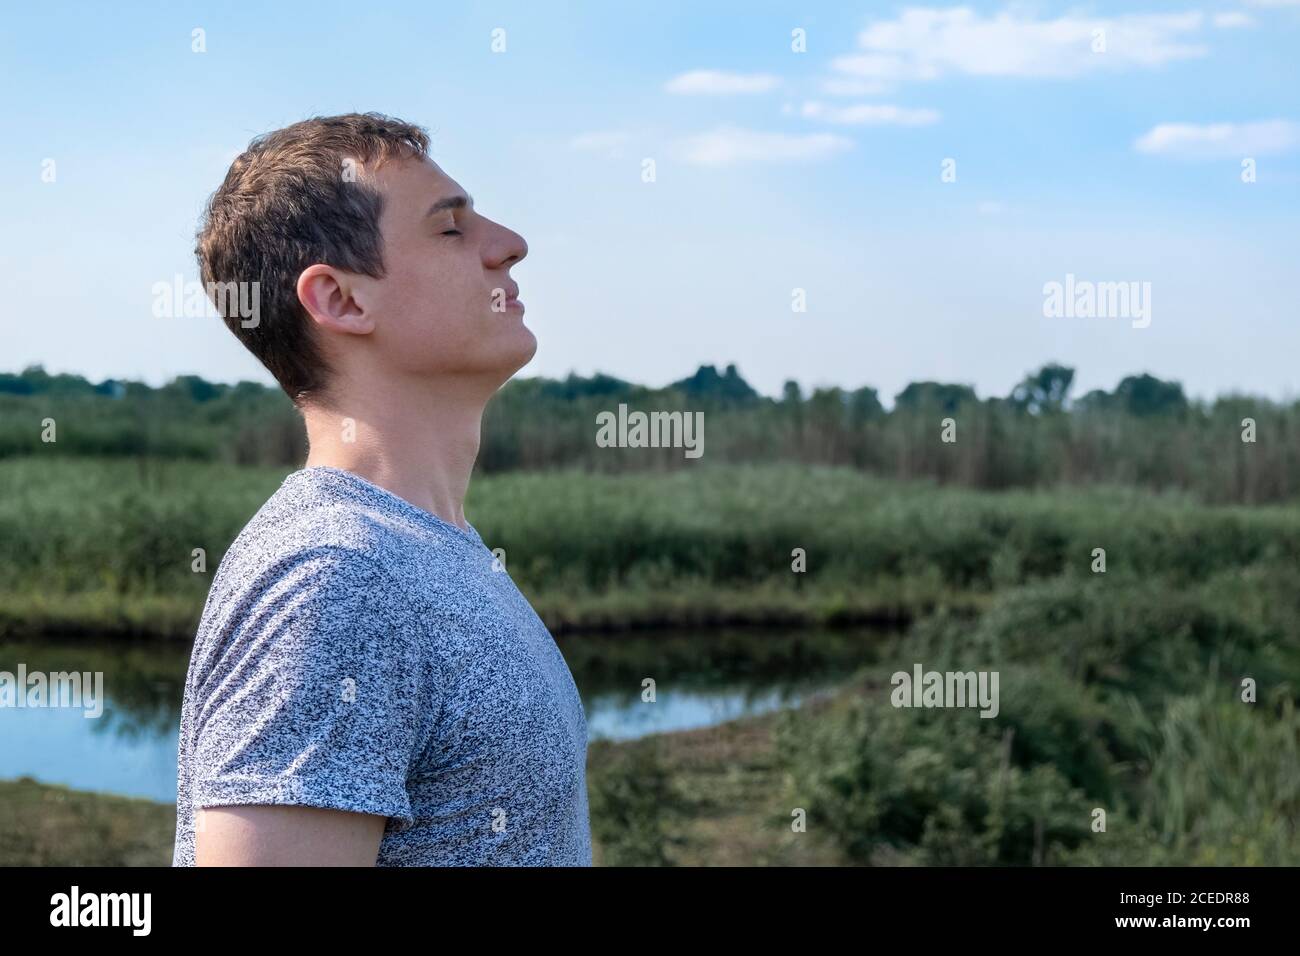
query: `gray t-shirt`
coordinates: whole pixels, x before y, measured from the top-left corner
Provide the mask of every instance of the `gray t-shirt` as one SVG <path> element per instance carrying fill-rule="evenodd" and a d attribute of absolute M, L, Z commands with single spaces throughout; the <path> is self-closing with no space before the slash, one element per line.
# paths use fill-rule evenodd
<path fill-rule="evenodd" d="M 476 531 L 461 529 L 348 471 L 315 465 L 290 474 L 234 541 L 215 574 L 194 646 L 184 693 L 178 752 L 177 827 L 173 866 L 194 866 L 194 809 L 221 805 L 290 804 L 363 812 L 389 817 L 376 862 L 382 866 L 459 865 L 592 865 L 586 780 L 587 725 L 577 687 L 550 633 Z"/>

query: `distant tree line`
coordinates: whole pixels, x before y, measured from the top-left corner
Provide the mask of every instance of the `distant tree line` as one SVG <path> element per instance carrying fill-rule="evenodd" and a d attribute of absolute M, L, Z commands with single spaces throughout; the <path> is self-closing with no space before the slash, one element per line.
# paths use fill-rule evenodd
<path fill-rule="evenodd" d="M 1232 394 L 1207 402 L 1189 400 L 1179 383 L 1144 374 L 1125 377 L 1113 391 L 1094 390 L 1072 400 L 1074 369 L 1051 363 L 1025 377 L 1007 396 L 980 398 L 969 385 L 924 381 L 907 384 L 887 411 L 874 388 L 818 388 L 808 394 L 788 381 L 778 399 L 758 394 L 734 367 L 701 366 L 694 375 L 655 390 L 606 375 L 516 379 L 505 386 L 488 408 L 478 468 L 484 472 L 571 467 L 608 472 L 696 467 L 709 461 L 754 462 L 781 460 L 843 465 L 899 479 L 924 479 L 990 489 L 1096 483 L 1112 483 L 1187 490 L 1208 501 L 1251 503 L 1292 499 L 1300 492 L 1300 404 Z M 183 375 L 156 389 L 140 382 L 108 380 L 95 384 L 77 375 L 51 375 L 37 365 L 17 374 L 0 374 L 0 457 L 33 454 L 155 456 L 278 466 L 299 466 L 307 453 L 301 418 L 279 389 L 245 381 L 230 385 Z M 691 461 L 675 448 L 601 448 L 595 442 L 596 416 L 621 404 L 643 411 L 704 411 L 704 457 Z M 54 419 L 57 442 L 42 442 L 44 420 Z"/>

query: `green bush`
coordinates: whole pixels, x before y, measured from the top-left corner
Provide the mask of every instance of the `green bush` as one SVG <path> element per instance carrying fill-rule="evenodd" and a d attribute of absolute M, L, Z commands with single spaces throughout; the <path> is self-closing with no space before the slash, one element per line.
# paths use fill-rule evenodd
<path fill-rule="evenodd" d="M 620 747 L 614 761 L 592 774 L 588 784 L 593 837 L 600 846 L 603 866 L 674 866 L 674 850 L 685 842 L 678 832 L 682 820 L 687 816 L 686 803 L 674 786 L 659 751 L 659 741 L 653 736 Z"/>
<path fill-rule="evenodd" d="M 838 711 L 819 715 L 816 720 L 792 717 L 781 722 L 777 740 L 795 784 L 792 798 L 808 811 L 808 826 L 828 829 L 850 858 L 866 863 L 877 861 L 882 851 L 902 856 L 908 862 L 926 865 L 968 865 L 1057 863 L 1087 832 L 1089 800 L 1051 763 L 1018 766 L 1014 758 L 1014 736 L 1010 728 L 999 738 L 974 711 L 896 709 L 881 699 L 857 698 Z"/>

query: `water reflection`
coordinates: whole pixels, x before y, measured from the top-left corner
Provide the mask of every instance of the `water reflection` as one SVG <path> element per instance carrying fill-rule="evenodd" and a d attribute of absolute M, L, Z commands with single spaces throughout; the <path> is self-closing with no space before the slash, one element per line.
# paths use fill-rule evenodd
<path fill-rule="evenodd" d="M 584 700 L 591 738 L 625 740 L 649 734 L 703 727 L 801 702 L 808 694 L 832 686 L 859 665 L 872 661 L 880 632 L 748 631 L 644 633 L 564 636 L 558 640 Z M 175 799 L 176 749 L 179 715 L 189 651 L 188 644 L 49 641 L 0 647 L 0 669 L 14 674 L 22 661 L 30 672 L 85 671 L 104 673 L 105 712 L 99 719 L 86 719 L 78 708 L 0 708 L 0 780 L 29 775 L 43 782 L 171 802 Z M 649 681 L 653 681 L 654 703 L 642 699 Z"/>

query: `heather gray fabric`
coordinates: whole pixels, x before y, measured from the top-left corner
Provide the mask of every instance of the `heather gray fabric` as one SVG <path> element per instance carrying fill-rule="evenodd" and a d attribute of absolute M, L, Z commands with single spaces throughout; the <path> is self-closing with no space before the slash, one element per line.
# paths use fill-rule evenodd
<path fill-rule="evenodd" d="M 378 865 L 591 865 L 586 775 L 587 727 L 579 694 L 563 657 L 543 623 L 473 529 L 464 530 L 345 470 L 317 466 L 293 472 L 236 538 L 215 575 L 193 649 L 180 719 L 175 866 L 194 865 L 193 810 L 198 807 L 245 804 L 297 804 L 388 816 Z"/>

